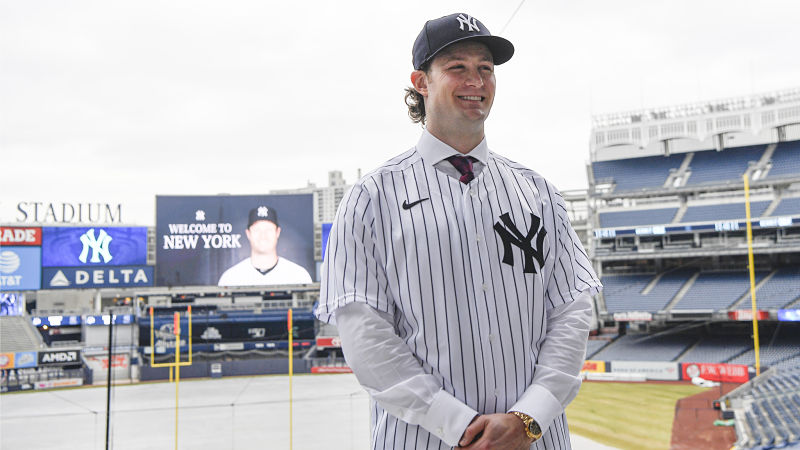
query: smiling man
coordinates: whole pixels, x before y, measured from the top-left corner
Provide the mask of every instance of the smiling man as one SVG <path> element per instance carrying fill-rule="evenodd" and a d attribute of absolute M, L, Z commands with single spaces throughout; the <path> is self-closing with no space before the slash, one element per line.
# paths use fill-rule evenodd
<path fill-rule="evenodd" d="M 341 202 L 330 236 L 323 266 L 320 302 L 315 312 L 318 318 L 338 325 L 345 357 L 372 401 L 372 448 L 439 449 L 457 446 L 470 449 L 569 449 L 570 443 L 564 409 L 577 393 L 591 317 L 591 297 L 601 286 L 568 219 L 563 198 L 549 182 L 533 171 L 490 150 L 483 130 L 495 97 L 495 67 L 510 60 L 515 49 L 509 41 L 491 34 L 479 20 L 460 12 L 426 22 L 413 45 L 411 86 L 405 93 L 411 119 L 426 126 L 416 146 L 359 180 Z"/>

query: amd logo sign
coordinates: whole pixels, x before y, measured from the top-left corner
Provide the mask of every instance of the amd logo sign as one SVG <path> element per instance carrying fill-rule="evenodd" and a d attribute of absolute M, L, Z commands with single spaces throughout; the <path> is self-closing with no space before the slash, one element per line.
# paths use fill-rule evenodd
<path fill-rule="evenodd" d="M 39 365 L 62 365 L 79 362 L 78 350 L 71 350 L 69 351 L 62 351 L 40 352 L 39 355 Z"/>

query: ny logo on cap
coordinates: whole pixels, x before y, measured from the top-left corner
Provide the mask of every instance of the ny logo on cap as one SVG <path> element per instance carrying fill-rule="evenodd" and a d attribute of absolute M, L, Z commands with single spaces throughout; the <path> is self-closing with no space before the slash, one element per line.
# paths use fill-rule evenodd
<path fill-rule="evenodd" d="M 468 28 L 467 32 L 471 32 L 475 31 L 480 32 L 480 29 L 478 28 L 476 18 L 470 16 L 468 15 L 460 14 L 456 17 L 459 23 L 460 30 L 464 30 L 465 24 Z"/>
<path fill-rule="evenodd" d="M 263 206 L 257 208 L 257 216 L 260 217 L 268 217 L 268 215 L 269 211 L 267 207 Z"/>

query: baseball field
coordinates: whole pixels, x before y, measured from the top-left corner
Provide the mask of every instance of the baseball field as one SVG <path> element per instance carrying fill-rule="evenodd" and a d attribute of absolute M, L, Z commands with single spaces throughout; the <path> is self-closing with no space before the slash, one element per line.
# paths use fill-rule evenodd
<path fill-rule="evenodd" d="M 671 432 L 676 403 L 679 399 L 699 393 L 707 389 L 691 385 L 654 383 L 584 382 L 577 397 L 567 408 L 568 423 L 571 431 L 600 443 L 622 449 L 667 449 L 670 445 Z"/>

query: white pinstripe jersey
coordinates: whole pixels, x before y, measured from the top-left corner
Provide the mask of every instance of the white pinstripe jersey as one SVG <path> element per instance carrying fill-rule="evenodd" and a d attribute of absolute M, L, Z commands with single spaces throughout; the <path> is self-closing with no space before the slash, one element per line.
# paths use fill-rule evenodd
<path fill-rule="evenodd" d="M 425 163 L 415 147 L 391 160 L 359 181 L 342 200 L 330 235 L 322 270 L 321 298 L 316 314 L 322 321 L 333 321 L 335 309 L 357 300 L 393 315 L 396 333 L 405 341 L 426 371 L 437 377 L 446 391 L 481 413 L 506 412 L 531 384 L 539 350 L 545 336 L 547 310 L 573 300 L 580 291 L 595 290 L 600 284 L 568 218 L 563 199 L 550 183 L 536 173 L 490 151 L 487 165 L 468 186 Z M 450 448 L 421 427 L 398 420 L 372 402 L 372 448 L 416 449 Z M 570 449 L 566 419 L 562 412 L 531 449 Z"/>

